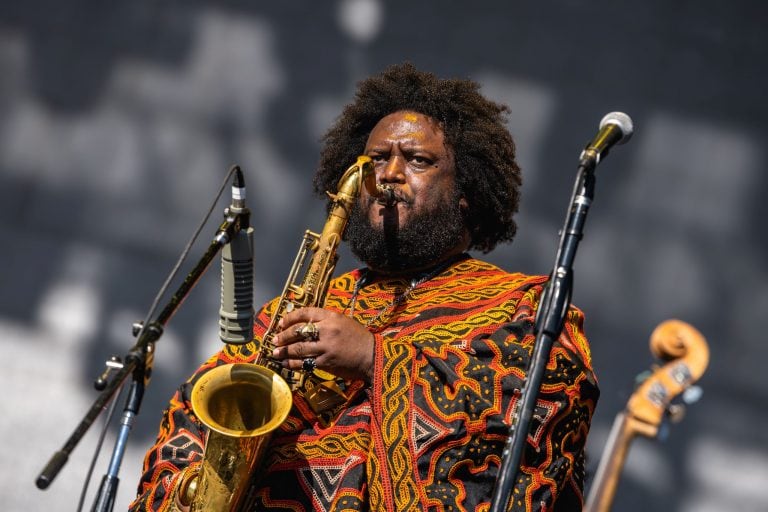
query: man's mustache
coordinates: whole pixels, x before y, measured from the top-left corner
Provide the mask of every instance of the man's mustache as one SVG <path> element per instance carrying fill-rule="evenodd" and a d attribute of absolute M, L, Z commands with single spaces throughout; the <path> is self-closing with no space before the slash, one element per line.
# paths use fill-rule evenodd
<path fill-rule="evenodd" d="M 413 200 L 403 195 L 402 191 L 392 188 L 392 194 L 389 198 L 383 197 L 379 197 L 369 196 L 367 199 L 367 206 L 369 207 L 375 203 L 388 207 L 394 206 L 397 202 L 403 203 L 409 206 L 413 204 Z"/>

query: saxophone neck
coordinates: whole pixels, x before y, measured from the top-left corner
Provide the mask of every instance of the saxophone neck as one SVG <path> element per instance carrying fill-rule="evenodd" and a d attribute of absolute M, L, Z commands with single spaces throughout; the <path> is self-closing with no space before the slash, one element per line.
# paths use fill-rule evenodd
<path fill-rule="evenodd" d="M 337 185 L 337 189 L 335 193 L 327 192 L 327 195 L 332 199 L 334 203 L 340 203 L 348 208 L 360 194 L 364 186 L 369 193 L 376 194 L 376 188 L 374 168 L 372 161 L 369 157 L 362 155 L 344 172 Z"/>
<path fill-rule="evenodd" d="M 358 198 L 363 188 L 365 188 L 369 195 L 381 202 L 389 204 L 394 198 L 394 190 L 392 186 L 388 184 L 377 184 L 374 165 L 370 157 L 363 155 L 357 157 L 357 161 L 347 169 L 340 179 L 337 186 L 336 194 L 328 193 L 329 197 L 336 203 L 340 202 L 345 206 L 351 206 L 352 202 Z"/>

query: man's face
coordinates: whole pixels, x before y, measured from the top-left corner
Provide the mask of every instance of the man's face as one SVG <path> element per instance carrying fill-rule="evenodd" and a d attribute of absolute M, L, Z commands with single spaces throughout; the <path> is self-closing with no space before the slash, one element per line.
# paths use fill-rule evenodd
<path fill-rule="evenodd" d="M 370 134 L 365 149 L 365 154 L 372 158 L 376 168 L 377 182 L 394 187 L 397 200 L 393 205 L 384 205 L 372 201 L 364 191 L 362 199 L 369 205 L 369 218 L 373 227 L 381 227 L 386 222 L 396 221 L 398 227 L 403 227 L 415 213 L 423 213 L 436 207 L 437 203 L 453 192 L 455 171 L 452 151 L 446 146 L 443 132 L 436 121 L 422 114 L 406 111 L 400 111 L 389 115 L 380 120 Z"/>
<path fill-rule="evenodd" d="M 372 267 L 382 270 L 404 270 L 427 266 L 454 252 L 460 252 L 466 247 L 467 235 L 461 212 L 466 203 L 460 196 L 455 183 L 455 170 L 452 150 L 446 145 L 443 132 L 436 121 L 422 114 L 408 111 L 399 111 L 386 116 L 372 130 L 365 148 L 365 153 L 375 164 L 377 181 L 394 188 L 395 202 L 383 205 L 363 190 L 358 207 L 350 220 L 348 236 L 353 252 Z"/>

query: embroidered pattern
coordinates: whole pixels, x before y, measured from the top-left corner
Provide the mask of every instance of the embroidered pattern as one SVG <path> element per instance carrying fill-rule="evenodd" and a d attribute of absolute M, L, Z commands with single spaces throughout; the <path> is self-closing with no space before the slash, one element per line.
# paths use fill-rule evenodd
<path fill-rule="evenodd" d="M 373 279 L 358 290 L 354 317 L 363 324 L 380 315 L 370 327 L 376 338 L 375 381 L 367 392 L 359 392 L 331 426 L 323 429 L 297 397 L 288 420 L 275 432 L 260 476 L 256 502 L 257 510 L 487 510 L 513 412 L 533 346 L 532 324 L 545 277 L 505 273 L 493 265 L 467 258 L 411 290 L 406 299 L 379 313 L 411 284 L 405 279 Z M 598 394 L 580 311 L 571 308 L 561 337 L 554 345 L 543 381 L 515 492 L 515 510 L 569 510 L 581 507 L 584 475 L 584 445 Z M 188 394 L 196 376 L 215 365 L 253 359 L 255 346 L 227 347 L 207 362 L 170 402 L 156 445 L 147 454 L 139 495 L 131 510 L 163 510 L 173 476 L 190 462 L 201 459 L 203 432 L 189 409 Z M 325 308 L 344 313 L 360 273 L 353 271 L 332 281 Z M 274 301 L 257 314 L 256 339 L 266 330 Z"/>

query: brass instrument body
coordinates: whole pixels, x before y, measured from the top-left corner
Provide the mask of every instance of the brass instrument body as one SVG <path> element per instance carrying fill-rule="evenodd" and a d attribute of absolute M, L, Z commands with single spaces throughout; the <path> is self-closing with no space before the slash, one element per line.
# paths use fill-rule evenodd
<path fill-rule="evenodd" d="M 392 193 L 386 186 L 377 185 L 372 160 L 366 156 L 360 156 L 356 162 L 341 176 L 336 194 L 327 193 L 332 201 L 328 216 L 320 234 L 307 230 L 266 333 L 263 338 L 255 363 L 269 367 L 283 376 L 294 389 L 299 389 L 315 413 L 319 414 L 325 411 L 331 411 L 331 415 L 348 400 L 333 375 L 317 369 L 312 373 L 286 370 L 271 358 L 272 351 L 275 347 L 273 341 L 278 323 L 286 313 L 304 307 L 323 307 L 330 282 L 338 260 L 338 249 L 352 209 L 363 188 L 373 197 Z M 309 252 L 313 254 L 303 275 L 302 282 L 297 281 L 305 265 Z"/>
<path fill-rule="evenodd" d="M 374 165 L 369 157 L 362 156 L 342 174 L 336 194 L 328 193 L 332 201 L 326 222 L 320 235 L 307 230 L 269 325 L 261 341 L 257 340 L 258 352 L 254 363 L 223 364 L 203 374 L 192 390 L 192 409 L 201 422 L 209 429 L 203 459 L 199 466 L 183 475 L 175 490 L 175 506 L 180 510 L 213 512 L 241 510 L 273 431 L 283 423 L 292 406 L 292 392 L 301 393 L 320 419 L 334 416 L 348 398 L 334 375 L 317 370 L 311 373 L 285 370 L 272 356 L 277 326 L 286 313 L 301 307 L 322 307 L 338 257 L 337 251 L 352 208 L 364 186 L 372 196 L 393 197 L 392 189 L 375 185 Z M 298 278 L 306 264 L 306 271 Z"/>
<path fill-rule="evenodd" d="M 284 422 L 291 408 L 292 400 L 291 389 L 280 376 L 266 368 L 244 362 L 219 366 L 203 374 L 193 388 L 191 399 L 192 407 L 198 417 L 209 429 L 203 461 L 195 474 L 185 479 L 182 503 L 190 503 L 192 511 L 226 511 L 237 510 L 253 474 L 267 447 L 272 432 Z"/>

